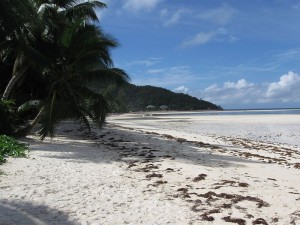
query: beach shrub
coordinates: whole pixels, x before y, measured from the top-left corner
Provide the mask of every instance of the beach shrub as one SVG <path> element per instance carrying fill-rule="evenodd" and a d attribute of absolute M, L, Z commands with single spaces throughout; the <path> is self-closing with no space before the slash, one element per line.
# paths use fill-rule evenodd
<path fill-rule="evenodd" d="M 14 105 L 14 102 L 10 100 L 0 100 L 0 119 L 1 117 L 0 124 L 0 134 L 10 135 L 14 132 L 15 128 L 15 123 L 16 125 L 17 118 L 16 114 L 13 109 Z"/>
<path fill-rule="evenodd" d="M 5 158 L 10 156 L 15 157 L 26 157 L 26 153 L 28 150 L 28 148 L 26 144 L 22 143 L 11 137 L 4 135 L 0 135 L 0 163 L 4 163 L 6 161 Z"/>

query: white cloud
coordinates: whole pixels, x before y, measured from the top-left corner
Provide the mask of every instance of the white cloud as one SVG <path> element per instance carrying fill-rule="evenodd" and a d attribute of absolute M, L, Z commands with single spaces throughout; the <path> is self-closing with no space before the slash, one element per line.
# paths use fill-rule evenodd
<path fill-rule="evenodd" d="M 231 35 L 228 36 L 228 41 L 232 43 L 236 42 L 236 41 L 240 40 L 238 37 Z"/>
<path fill-rule="evenodd" d="M 221 35 L 227 35 L 228 33 L 228 31 L 224 28 L 218 28 L 216 32 L 217 33 Z"/>
<path fill-rule="evenodd" d="M 295 102 L 300 103 L 300 75 L 293 72 L 289 72 L 281 76 L 278 81 L 269 83 L 251 83 L 245 80 L 246 79 L 241 79 L 236 82 L 230 82 L 232 81 L 224 82 L 221 86 L 214 84 L 204 89 L 197 92 L 197 97 L 210 101 L 217 104 L 224 105 L 234 105 L 259 104 L 274 103 L 278 104 L 283 103 L 293 103 Z"/>
<path fill-rule="evenodd" d="M 292 8 L 296 10 L 300 9 L 300 2 L 298 2 L 292 5 L 291 6 Z"/>
<path fill-rule="evenodd" d="M 291 71 L 286 74 L 281 76 L 279 81 L 277 82 L 273 82 L 269 84 L 266 94 L 266 97 L 270 98 L 274 99 L 272 98 L 280 99 L 285 102 L 291 100 L 296 100 L 293 98 L 300 98 L 300 76 L 296 73 L 295 73 Z"/>
<path fill-rule="evenodd" d="M 275 58 L 280 62 L 295 60 L 298 61 L 300 60 L 300 50 L 298 49 L 290 49 L 288 50 L 275 55 Z"/>
<path fill-rule="evenodd" d="M 225 82 L 222 87 L 221 85 L 220 87 L 216 84 L 214 84 L 208 87 L 203 91 L 200 91 L 200 97 L 207 100 L 211 101 L 215 103 L 222 104 L 227 103 L 225 104 L 232 103 L 248 103 L 249 101 L 249 96 L 258 95 L 257 90 L 255 90 L 255 88 L 254 84 L 248 82 L 244 79 L 242 79 L 236 82 Z"/>
<path fill-rule="evenodd" d="M 214 84 L 210 86 L 205 89 L 204 92 L 216 92 L 222 89 L 218 88 L 218 85 L 216 84 Z"/>
<path fill-rule="evenodd" d="M 188 10 L 181 8 L 183 9 L 179 9 L 171 15 L 168 14 L 170 14 L 168 10 L 167 9 L 163 9 L 160 14 L 161 14 L 161 18 L 162 17 L 166 20 L 163 23 L 164 26 L 168 26 L 173 25 L 179 22 L 179 21 L 182 17 L 184 15 L 189 12 Z M 166 19 L 165 18 L 165 17 L 170 17 Z"/>
<path fill-rule="evenodd" d="M 155 8 L 162 0 L 124 0 L 123 9 L 125 9 L 129 11 L 133 11 L 135 12 L 143 10 L 151 10 Z"/>
<path fill-rule="evenodd" d="M 139 60 L 128 63 L 128 66 L 136 65 L 151 66 L 161 62 L 162 60 L 162 58 L 158 57 L 155 58 L 154 56 L 153 58 L 149 58 L 144 60 Z"/>
<path fill-rule="evenodd" d="M 249 83 L 244 79 L 240 79 L 239 81 L 235 83 L 233 82 L 225 82 L 224 84 L 224 88 L 229 88 L 240 89 L 250 87 L 251 87 L 255 84 Z"/>
<path fill-rule="evenodd" d="M 189 90 L 190 89 L 184 86 L 180 86 L 176 88 L 172 91 L 174 92 L 181 93 L 185 93 L 186 94 Z"/>
<path fill-rule="evenodd" d="M 192 37 L 187 39 L 182 43 L 182 47 L 188 47 L 198 45 L 202 45 L 207 43 L 211 41 L 216 37 L 217 33 L 215 32 L 201 32 Z"/>
<path fill-rule="evenodd" d="M 238 40 L 238 38 L 232 35 L 230 35 L 228 31 L 224 28 L 219 28 L 215 31 L 209 32 L 201 32 L 197 34 L 193 37 L 188 38 L 185 40 L 183 42 L 181 46 L 183 47 L 187 47 L 201 45 L 206 44 L 212 41 L 224 42 L 228 42 L 232 43 Z"/>
<path fill-rule="evenodd" d="M 224 4 L 220 7 L 215 9 L 212 9 L 202 13 L 202 14 L 198 16 L 201 19 L 210 21 L 218 25 L 219 25 L 223 26 L 227 24 L 231 21 L 236 10 L 226 4 Z"/>
<path fill-rule="evenodd" d="M 151 74 L 157 74 L 165 72 L 165 69 L 150 69 L 146 71 L 148 72 L 146 73 Z"/>
<path fill-rule="evenodd" d="M 160 16 L 163 17 L 168 16 L 169 12 L 168 9 L 164 8 L 166 9 L 162 9 L 160 12 Z"/>
<path fill-rule="evenodd" d="M 192 72 L 189 66 L 178 66 L 174 67 L 171 67 L 151 69 L 147 70 L 143 77 L 133 80 L 133 82 L 139 85 L 152 85 L 162 87 L 182 85 L 184 83 L 189 82 L 193 82 L 193 81 L 198 78 Z"/>

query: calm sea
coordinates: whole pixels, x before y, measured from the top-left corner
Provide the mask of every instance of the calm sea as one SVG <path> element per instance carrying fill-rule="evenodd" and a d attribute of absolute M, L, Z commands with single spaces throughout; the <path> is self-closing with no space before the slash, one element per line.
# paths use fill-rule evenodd
<path fill-rule="evenodd" d="M 154 113 L 151 115 L 156 116 L 179 116 L 196 115 L 194 116 L 200 115 L 198 116 L 207 115 L 211 116 L 214 115 L 225 115 L 223 116 L 230 115 L 268 115 L 272 114 L 272 115 L 276 114 L 283 115 L 300 115 L 300 109 L 251 109 L 247 110 L 233 110 L 213 111 L 208 111 L 188 112 L 173 112 L 167 113 L 169 112 L 161 113 Z"/>

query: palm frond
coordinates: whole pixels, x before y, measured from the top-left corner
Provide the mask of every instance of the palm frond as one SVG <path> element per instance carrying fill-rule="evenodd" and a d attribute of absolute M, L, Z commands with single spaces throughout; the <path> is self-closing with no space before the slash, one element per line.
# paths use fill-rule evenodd
<path fill-rule="evenodd" d="M 48 66 L 49 66 L 50 63 L 48 58 L 42 53 L 40 52 L 36 49 L 29 45 L 22 46 L 22 47 L 24 54 L 33 67 L 38 68 L 38 67 L 41 68 Z"/>
<path fill-rule="evenodd" d="M 48 101 L 44 102 L 43 105 L 43 109 L 40 121 L 40 129 L 38 132 L 39 135 L 41 139 L 44 139 L 49 133 L 51 137 L 54 136 L 55 127 L 56 125 L 59 121 L 59 116 L 58 116 L 60 105 L 56 98 L 55 93 L 53 93 L 51 100 L 49 97 Z"/>
<path fill-rule="evenodd" d="M 0 41 L 3 40 L 8 37 L 13 38 L 16 34 L 20 33 L 24 33 L 26 35 L 30 32 L 28 28 L 29 24 L 36 20 L 35 15 L 35 5 L 32 0 L 21 1 L 17 0 L 1 0 L 0 5 Z"/>
<path fill-rule="evenodd" d="M 88 88 L 83 86 L 78 86 L 77 88 L 76 86 L 76 91 L 82 96 L 84 96 L 85 101 L 87 105 L 86 104 L 86 109 L 88 112 L 87 116 L 88 115 L 94 122 L 94 123 L 100 127 L 102 127 L 105 122 L 106 116 L 109 111 L 109 107 L 107 102 L 104 97 L 100 94 L 95 92 Z"/>
<path fill-rule="evenodd" d="M 83 18 L 89 20 L 97 21 L 98 22 L 99 20 L 95 11 L 98 8 L 105 8 L 106 6 L 107 5 L 103 3 L 98 1 L 89 1 L 87 2 L 83 2 L 79 4 L 77 4 L 72 7 L 67 8 L 66 11 L 66 17 L 70 20 L 74 19 L 75 18 Z"/>
<path fill-rule="evenodd" d="M 108 35 L 104 34 L 93 25 L 87 25 L 83 26 L 71 27 L 67 30 L 66 30 L 62 36 L 62 42 L 65 47 L 70 50 L 66 56 L 68 62 L 72 66 L 78 67 L 78 65 L 83 65 L 83 69 L 86 67 L 84 65 L 92 64 L 96 64 L 100 61 L 107 66 L 111 66 L 113 63 L 111 59 L 110 53 L 110 49 L 118 46 L 118 42 L 112 37 Z"/>
<path fill-rule="evenodd" d="M 130 80 L 129 76 L 124 70 L 117 68 L 99 68 L 98 66 L 97 70 L 88 73 L 88 75 L 82 75 L 82 80 L 86 80 L 88 84 L 93 84 L 93 86 L 98 85 L 107 85 L 112 84 L 121 85 L 129 82 Z"/>
<path fill-rule="evenodd" d="M 109 112 L 109 108 L 108 104 L 103 96 L 99 94 L 98 97 L 99 98 L 94 99 L 91 103 L 90 108 L 93 114 L 93 116 L 92 118 L 96 125 L 97 125 L 100 127 L 102 127 L 104 125 L 106 118 L 107 113 Z"/>

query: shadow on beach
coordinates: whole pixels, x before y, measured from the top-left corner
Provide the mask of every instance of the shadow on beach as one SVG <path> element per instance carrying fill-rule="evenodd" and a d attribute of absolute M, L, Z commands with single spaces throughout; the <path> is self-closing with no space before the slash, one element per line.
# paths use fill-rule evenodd
<path fill-rule="evenodd" d="M 48 206 L 42 205 L 36 205 L 32 203 L 26 202 L 2 201 L 0 201 L 0 225 L 11 225 L 15 224 L 30 225 L 44 225 L 48 224 L 55 225 L 78 225 L 78 223 L 71 222 L 68 215 L 61 211 L 54 209 L 49 208 Z"/>
<path fill-rule="evenodd" d="M 111 163 L 117 161 L 141 161 L 146 160 L 154 162 L 158 162 L 166 158 L 183 161 L 186 163 L 199 164 L 212 167 L 225 167 L 244 166 L 245 163 L 262 163 L 264 162 L 255 161 L 244 158 L 222 154 L 207 147 L 200 147 L 188 142 L 181 143 L 177 141 L 164 138 L 158 135 L 143 133 L 132 129 L 128 130 L 121 129 L 109 126 L 100 130 L 93 129 L 93 133 L 89 134 L 85 131 L 76 132 L 77 127 L 70 123 L 64 123 L 58 130 L 57 136 L 61 140 L 53 139 L 53 141 L 47 140 L 43 142 L 30 138 L 24 139 L 31 144 L 31 152 L 36 150 L 53 153 L 43 155 L 42 157 L 54 158 L 68 160 L 78 163 L 92 162 L 95 163 Z M 235 146 L 226 146 L 233 148 Z"/>

